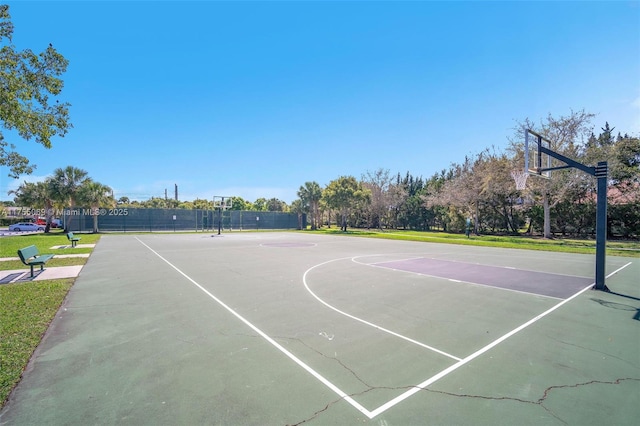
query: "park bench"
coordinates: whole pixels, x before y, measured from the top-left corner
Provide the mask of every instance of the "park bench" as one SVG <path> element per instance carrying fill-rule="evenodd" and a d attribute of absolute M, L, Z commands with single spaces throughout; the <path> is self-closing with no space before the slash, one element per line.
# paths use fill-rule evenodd
<path fill-rule="evenodd" d="M 75 247 L 76 247 L 77 242 L 82 238 L 78 237 L 74 237 L 74 233 L 70 232 L 66 234 L 68 239 L 72 244 L 72 248 Z"/>
<path fill-rule="evenodd" d="M 40 255 L 38 250 L 35 245 L 32 245 L 18 250 L 18 254 L 21 260 L 25 265 L 30 266 L 31 272 L 31 277 L 34 277 L 34 271 L 33 269 L 34 265 L 40 265 L 41 272 L 45 263 L 49 260 L 54 257 L 54 254 L 50 254 Z"/>

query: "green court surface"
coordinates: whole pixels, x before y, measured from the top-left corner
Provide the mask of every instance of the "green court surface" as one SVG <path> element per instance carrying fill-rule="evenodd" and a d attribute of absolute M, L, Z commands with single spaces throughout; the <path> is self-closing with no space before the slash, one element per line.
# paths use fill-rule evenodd
<path fill-rule="evenodd" d="M 607 292 L 592 290 L 595 256 L 342 237 L 281 232 L 269 233 L 103 235 L 0 416 L 1 425 L 48 424 L 251 425 L 348 424 L 408 425 L 413 424 L 534 425 L 637 424 L 640 413 L 640 263 L 637 258 L 607 257 Z"/>

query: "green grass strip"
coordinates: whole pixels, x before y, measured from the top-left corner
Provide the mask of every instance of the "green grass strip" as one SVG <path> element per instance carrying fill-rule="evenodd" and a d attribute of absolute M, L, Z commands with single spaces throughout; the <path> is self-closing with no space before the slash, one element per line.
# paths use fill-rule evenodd
<path fill-rule="evenodd" d="M 51 249 L 51 247 L 60 246 L 71 245 L 66 236 L 62 231 L 53 231 L 47 234 L 42 233 L 11 236 L 6 236 L 1 238 L 0 251 L 0 257 L 4 258 L 9 257 L 17 257 L 17 250 L 34 244 L 42 254 L 49 253 L 67 254 L 82 253 L 91 253 L 93 248 L 77 248 Z M 77 244 L 94 244 L 100 239 L 100 234 L 74 234 L 82 239 Z"/>
<path fill-rule="evenodd" d="M 33 352 L 38 345 L 72 285 L 74 279 L 61 279 L 59 280 L 38 281 L 0 285 L 0 407 L 4 404 L 14 386 L 18 383 L 25 368 Z"/>
<path fill-rule="evenodd" d="M 595 240 L 560 239 L 548 239 L 523 236 L 494 236 L 472 235 L 468 238 L 461 234 L 453 234 L 442 232 L 405 231 L 391 230 L 386 231 L 372 230 L 365 230 L 349 229 L 346 233 L 335 228 L 327 229 L 316 230 L 318 231 L 303 231 L 323 234 L 397 240 L 477 246 L 496 247 L 570 253 L 595 254 Z M 632 241 L 607 241 L 607 255 L 630 257 L 640 257 L 640 242 Z"/>

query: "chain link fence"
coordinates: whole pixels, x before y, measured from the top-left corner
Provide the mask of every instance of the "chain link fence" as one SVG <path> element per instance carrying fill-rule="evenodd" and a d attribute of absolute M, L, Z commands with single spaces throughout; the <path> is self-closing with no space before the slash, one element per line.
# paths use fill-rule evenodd
<path fill-rule="evenodd" d="M 305 229 L 307 220 L 306 215 L 299 215 L 295 213 L 252 211 L 240 211 L 165 209 L 113 208 L 91 209 L 87 208 L 73 208 L 62 211 L 61 217 L 63 226 L 71 232 L 92 232 L 95 226 L 101 232 L 164 232 L 187 231 L 230 231 L 253 230 L 282 229 Z"/>

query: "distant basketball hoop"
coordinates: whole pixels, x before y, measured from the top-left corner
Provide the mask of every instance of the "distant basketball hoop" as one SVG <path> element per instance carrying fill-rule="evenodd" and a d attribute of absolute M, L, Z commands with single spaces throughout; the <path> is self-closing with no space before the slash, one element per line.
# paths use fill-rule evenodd
<path fill-rule="evenodd" d="M 232 205 L 233 197 L 229 196 L 214 196 L 213 201 L 213 205 L 214 209 L 223 210 L 227 210 L 232 208 Z"/>
<path fill-rule="evenodd" d="M 529 173 L 522 170 L 511 170 L 511 175 L 515 181 L 516 186 L 516 190 L 523 190 L 526 188 L 526 184 Z"/>
<path fill-rule="evenodd" d="M 221 233 L 222 225 L 222 220 L 223 212 L 227 210 L 232 208 L 233 197 L 229 196 L 213 196 L 213 207 L 218 210 L 218 235 L 222 234 Z"/>

